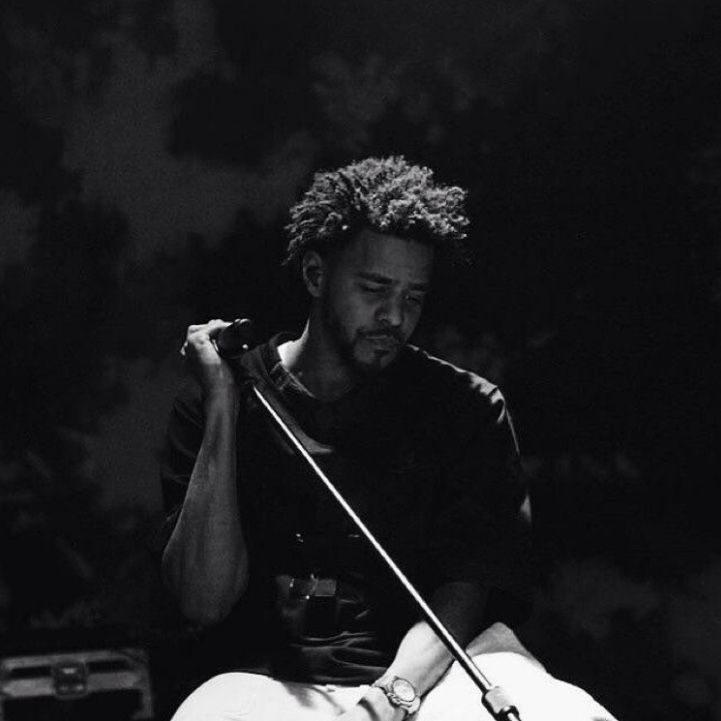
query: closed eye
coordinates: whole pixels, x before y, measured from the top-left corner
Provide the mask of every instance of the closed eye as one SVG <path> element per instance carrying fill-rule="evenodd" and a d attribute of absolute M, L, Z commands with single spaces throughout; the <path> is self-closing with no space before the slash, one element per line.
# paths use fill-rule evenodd
<path fill-rule="evenodd" d="M 380 293 L 385 291 L 387 289 L 383 286 L 379 286 L 366 284 L 360 284 L 361 289 L 367 292 L 372 293 Z"/>

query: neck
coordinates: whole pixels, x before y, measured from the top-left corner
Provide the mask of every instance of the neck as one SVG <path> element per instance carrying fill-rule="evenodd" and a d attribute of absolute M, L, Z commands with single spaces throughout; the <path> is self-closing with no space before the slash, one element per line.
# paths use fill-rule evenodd
<path fill-rule="evenodd" d="M 298 339 L 282 344 L 278 349 L 281 361 L 288 371 L 294 374 L 303 385 L 316 397 L 325 401 L 335 400 L 351 390 L 358 382 L 358 376 L 351 371 L 339 356 L 332 342 L 319 329 L 319 323 L 314 323 L 310 317 L 301 335 Z"/>

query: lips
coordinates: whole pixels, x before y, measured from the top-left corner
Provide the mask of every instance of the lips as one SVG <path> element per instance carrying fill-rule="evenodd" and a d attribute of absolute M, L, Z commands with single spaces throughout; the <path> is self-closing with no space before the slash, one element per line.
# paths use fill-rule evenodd
<path fill-rule="evenodd" d="M 380 349 L 390 351 L 397 349 L 401 343 L 399 339 L 392 335 L 385 333 L 380 334 L 364 334 L 364 339 L 372 345 Z"/>

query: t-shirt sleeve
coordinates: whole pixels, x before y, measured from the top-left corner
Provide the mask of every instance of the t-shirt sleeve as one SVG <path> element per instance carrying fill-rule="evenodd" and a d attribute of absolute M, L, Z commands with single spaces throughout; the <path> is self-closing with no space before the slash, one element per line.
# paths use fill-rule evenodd
<path fill-rule="evenodd" d="M 495 386 L 477 387 L 477 402 L 457 413 L 457 422 L 471 428 L 439 479 L 435 491 L 436 513 L 428 540 L 428 570 L 435 585 L 450 581 L 479 581 L 491 589 L 497 589 L 522 597 L 526 597 L 530 578 L 530 501 L 520 466 L 520 457 L 514 429 L 503 395 Z"/>
<path fill-rule="evenodd" d="M 181 509 L 203 436 L 203 417 L 200 390 L 196 383 L 187 382 L 177 395 L 172 408 L 168 424 L 165 441 L 160 458 L 160 478 L 164 509 L 164 517 L 152 542 L 153 550 L 160 555 L 171 535 Z"/>

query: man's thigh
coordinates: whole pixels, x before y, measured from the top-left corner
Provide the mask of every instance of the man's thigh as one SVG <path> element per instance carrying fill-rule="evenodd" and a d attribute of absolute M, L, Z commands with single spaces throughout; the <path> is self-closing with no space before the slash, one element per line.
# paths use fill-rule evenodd
<path fill-rule="evenodd" d="M 367 687 L 339 687 L 326 685 L 283 682 L 262 675 L 245 673 L 225 673 L 210 679 L 189 695 L 173 716 L 172 721 L 317 721 L 334 717 L 355 704 L 360 698 Z"/>

